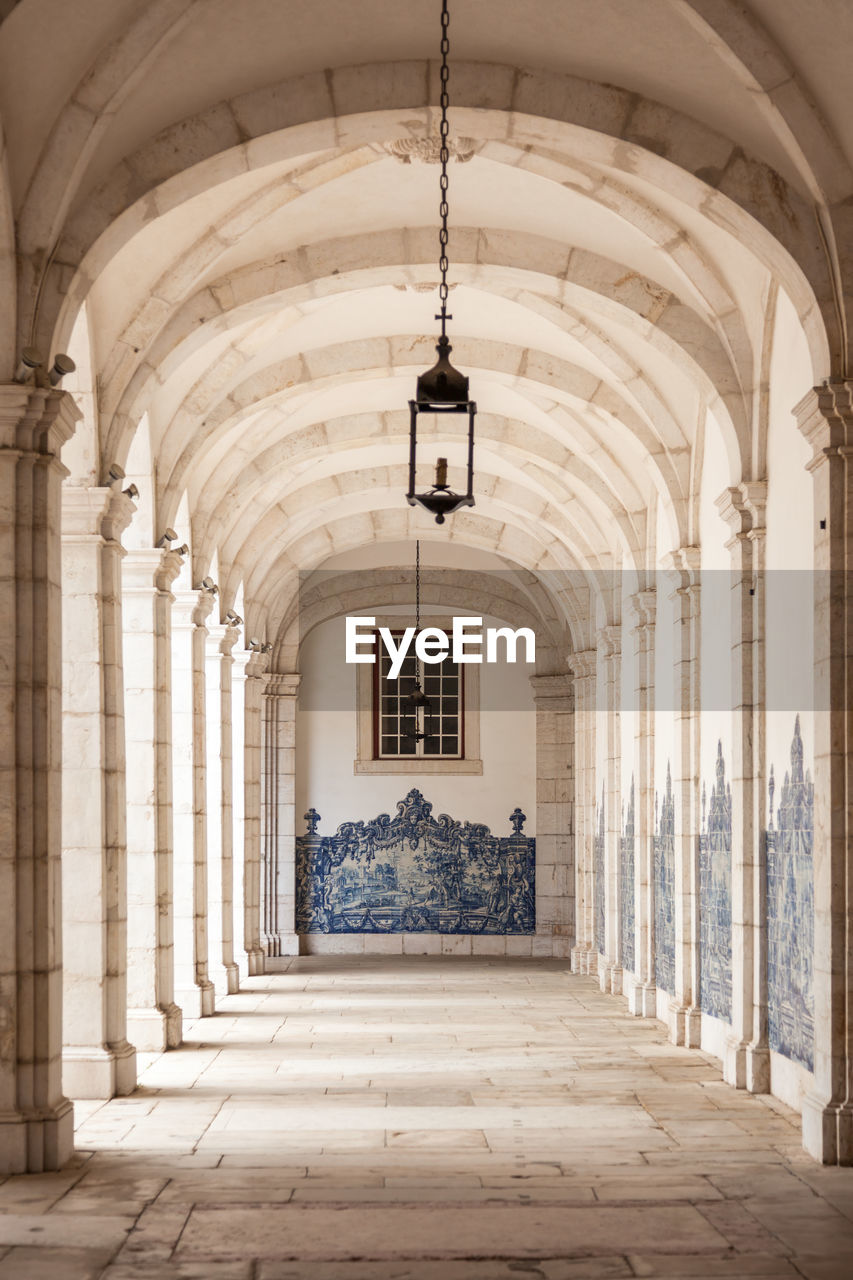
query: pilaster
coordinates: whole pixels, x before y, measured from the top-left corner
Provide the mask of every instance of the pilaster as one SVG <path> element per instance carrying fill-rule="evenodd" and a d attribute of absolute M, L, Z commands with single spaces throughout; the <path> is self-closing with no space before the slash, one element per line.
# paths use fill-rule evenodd
<path fill-rule="evenodd" d="M 9 622 L 0 669 L 0 1018 L 3 1028 L 0 1062 L 0 1174 L 59 1170 L 73 1152 L 73 1111 L 61 1085 L 62 1004 L 60 775 L 61 761 L 61 596 L 60 493 L 65 470 L 59 459 L 61 447 L 70 439 L 80 415 L 69 393 L 0 385 L 0 606 Z"/>
<path fill-rule="evenodd" d="M 176 591 L 172 615 L 173 810 L 174 840 L 174 915 L 175 999 L 187 1019 L 211 1015 L 214 1011 L 214 987 L 208 973 L 208 868 L 207 864 L 206 711 L 205 646 L 207 631 L 205 624 L 214 604 L 214 593 L 203 589 Z"/>
<path fill-rule="evenodd" d="M 615 623 L 599 629 L 598 637 L 604 687 L 604 725 L 606 749 L 605 799 L 604 896 L 604 954 L 597 960 L 601 989 L 612 994 L 621 994 L 623 973 L 620 954 L 621 911 L 620 892 L 621 794 L 621 743 L 620 728 L 622 627 Z"/>
<path fill-rule="evenodd" d="M 809 467 L 813 478 L 815 523 L 814 673 L 815 739 L 814 876 L 815 925 L 814 966 L 814 1087 L 803 1105 L 803 1139 L 807 1152 L 825 1164 L 853 1165 L 853 954 L 849 945 L 853 930 L 853 837 L 850 802 L 853 791 L 853 587 L 850 570 L 853 563 L 853 381 L 832 380 L 809 393 L 794 409 L 800 428 L 814 451 Z"/>
<path fill-rule="evenodd" d="M 110 487 L 66 487 L 62 494 L 63 631 L 66 639 L 63 660 L 63 987 L 64 1013 L 63 1084 L 70 1097 L 107 1098 L 132 1092 L 136 1084 L 136 1051 L 127 1039 L 127 876 L 124 693 L 122 640 L 121 537 L 137 508 L 117 483 Z"/>
<path fill-rule="evenodd" d="M 182 557 L 176 550 L 144 549 L 127 552 L 122 566 L 126 712 L 128 880 L 128 1034 L 139 1050 L 158 1052 L 182 1043 L 182 1013 L 174 998 L 174 895 L 173 872 L 171 611 L 174 599 L 170 589 L 181 569 Z"/>
<path fill-rule="evenodd" d="M 265 677 L 264 698 L 264 775 L 262 842 L 263 874 L 263 943 L 267 957 L 274 958 L 298 953 L 298 937 L 295 931 L 295 726 L 297 694 L 300 676 L 292 673 L 270 673 Z"/>
<path fill-rule="evenodd" d="M 635 1016 L 656 1017 L 654 874 L 655 663 L 655 632 L 657 597 L 656 591 L 649 589 L 637 593 L 628 600 L 635 623 L 632 632 L 634 639 L 634 685 L 636 701 L 634 752 L 635 798 L 635 981 L 629 993 L 629 1007 Z"/>
<path fill-rule="evenodd" d="M 205 648 L 206 696 L 206 779 L 207 799 L 209 974 L 218 995 L 233 994 L 239 989 L 238 969 L 234 959 L 233 862 L 232 649 L 239 635 L 239 629 L 229 623 L 208 623 Z"/>
<path fill-rule="evenodd" d="M 674 580 L 674 703 L 675 757 L 673 763 L 673 789 L 675 804 L 674 874 L 675 878 L 675 995 L 667 1010 L 671 1043 L 697 1048 L 701 1041 L 701 1014 L 699 996 L 699 920 L 700 898 L 699 867 L 700 803 L 700 553 L 697 546 L 685 546 L 672 553 L 666 566 Z"/>
<path fill-rule="evenodd" d="M 264 686 L 269 654 L 252 651 L 245 665 L 243 761 L 244 769 L 243 804 L 243 941 L 246 969 L 249 976 L 263 974 L 266 953 L 261 938 L 262 905 L 262 789 L 265 796 L 266 789 L 262 784 L 264 760 Z"/>
<path fill-rule="evenodd" d="M 575 698 L 574 726 L 575 730 L 575 798 L 574 815 L 575 841 L 575 892 L 576 914 L 575 944 L 571 956 L 573 972 L 588 974 L 597 970 L 594 945 L 593 847 L 595 819 L 595 721 L 597 650 L 591 649 L 572 653 L 567 660 L 572 673 Z"/>
<path fill-rule="evenodd" d="M 574 875 L 572 854 L 573 764 L 573 709 L 572 676 L 567 674 L 535 675 L 530 679 L 536 712 L 536 932 L 550 937 L 550 954 L 562 957 L 570 956 L 574 923 Z"/>
<path fill-rule="evenodd" d="M 725 1047 L 724 1076 L 729 1084 L 756 1092 L 768 1092 L 770 1085 L 766 984 L 766 873 L 762 833 L 764 758 L 764 653 L 763 558 L 765 531 L 766 482 L 750 482 L 724 490 L 715 504 L 733 532 L 727 544 L 731 557 L 731 625 L 733 733 L 732 794 L 732 1034 Z"/>

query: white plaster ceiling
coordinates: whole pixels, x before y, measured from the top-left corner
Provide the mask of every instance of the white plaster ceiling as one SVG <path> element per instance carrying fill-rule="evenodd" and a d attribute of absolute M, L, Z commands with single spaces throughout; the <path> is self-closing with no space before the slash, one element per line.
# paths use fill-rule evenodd
<path fill-rule="evenodd" d="M 0 109 L 21 269 L 19 333 L 66 344 L 83 307 L 92 361 L 75 386 L 86 393 L 81 439 L 69 452 L 75 482 L 100 480 L 108 463 L 150 456 L 139 528 L 157 531 L 187 510 L 193 581 L 218 562 L 226 607 L 242 584 L 252 625 L 286 616 L 294 572 L 382 545 L 392 559 L 413 532 L 532 569 L 591 569 L 648 563 L 659 509 L 673 547 L 694 541 L 704 420 L 720 422 L 732 484 L 748 477 L 773 288 L 786 289 L 807 332 L 816 374 L 835 356 L 830 290 L 843 290 L 844 252 L 832 260 L 833 211 L 851 195 L 850 79 L 840 50 L 853 44 L 847 0 L 817 0 L 805 15 L 796 0 L 530 0 L 453 0 L 451 97 L 453 131 L 474 139 L 474 159 L 451 165 L 451 339 L 480 408 L 476 508 L 439 531 L 405 505 L 406 411 L 416 374 L 432 360 L 436 304 L 438 168 L 390 158 L 383 144 L 434 128 L 438 4 L 339 0 L 163 0 L 141 7 L 126 0 L 20 0 L 0 29 Z M 464 443 L 446 422 L 424 426 L 423 458 L 446 454 L 460 479 Z"/>

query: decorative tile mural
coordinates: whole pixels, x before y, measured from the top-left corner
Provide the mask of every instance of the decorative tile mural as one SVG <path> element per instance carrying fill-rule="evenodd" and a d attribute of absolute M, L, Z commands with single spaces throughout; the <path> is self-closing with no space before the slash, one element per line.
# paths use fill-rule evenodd
<path fill-rule="evenodd" d="M 620 843 L 620 882 L 621 916 L 620 960 L 624 969 L 634 972 L 635 966 L 635 806 L 634 780 L 632 775 L 628 804 L 624 816 L 622 833 Z"/>
<path fill-rule="evenodd" d="M 814 939 L 813 841 L 814 837 L 814 784 L 804 766 L 800 721 L 797 716 L 790 755 L 790 772 L 786 772 L 780 793 L 778 809 L 774 818 L 775 774 L 771 767 L 769 783 L 769 818 L 766 840 L 768 936 L 767 942 L 768 1016 L 770 1048 L 813 1071 L 814 1047 L 813 949 Z"/>
<path fill-rule="evenodd" d="M 730 787 L 727 783 L 721 742 L 718 741 L 715 782 L 712 787 L 709 806 L 704 785 L 702 803 L 702 832 L 700 836 L 700 996 L 702 1011 L 725 1021 L 730 1021 L 732 996 L 732 804 Z"/>
<path fill-rule="evenodd" d="M 432 932 L 454 934 L 532 934 L 535 929 L 535 839 L 522 834 L 526 815 L 517 807 L 509 818 L 513 834 L 496 838 L 484 824 L 456 821 L 446 814 L 432 817 L 432 805 L 414 788 L 398 804 L 395 818 L 383 813 L 369 822 L 351 821 L 341 824 L 334 836 L 319 835 L 320 815 L 312 808 L 305 816 L 309 833 L 296 839 L 297 883 L 296 929 L 300 933 L 365 933 Z"/>
<path fill-rule="evenodd" d="M 603 955 L 605 948 L 605 790 L 602 784 L 601 801 L 596 810 L 595 832 L 593 845 L 594 901 L 594 941 L 597 952 Z"/>
<path fill-rule="evenodd" d="M 674 860 L 675 804 L 672 790 L 671 769 L 668 762 L 664 797 L 660 803 L 656 792 L 655 807 L 656 811 L 654 845 L 655 903 L 655 975 L 656 985 L 669 994 L 675 994 L 675 873 Z"/>

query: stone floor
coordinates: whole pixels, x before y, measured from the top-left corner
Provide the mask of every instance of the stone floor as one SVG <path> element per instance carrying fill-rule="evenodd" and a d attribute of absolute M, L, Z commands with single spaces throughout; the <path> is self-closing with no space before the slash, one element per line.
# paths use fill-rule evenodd
<path fill-rule="evenodd" d="M 0 1279 L 145 1280 L 456 1280 L 595 1280 L 599 1277 L 807 1277 L 814 1280 L 853 1276 L 853 1170 L 821 1169 L 801 1152 L 797 1117 L 780 1103 L 730 1090 L 710 1056 L 669 1046 L 658 1023 L 628 1017 L 623 1001 L 601 995 L 592 980 L 568 974 L 562 962 L 416 958 L 295 960 L 287 973 L 251 980 L 245 993 L 226 999 L 217 1017 L 189 1024 L 182 1049 L 146 1060 L 140 1089 L 130 1098 L 77 1105 L 79 1156 L 60 1174 L 6 1179 L 0 1186 Z"/>

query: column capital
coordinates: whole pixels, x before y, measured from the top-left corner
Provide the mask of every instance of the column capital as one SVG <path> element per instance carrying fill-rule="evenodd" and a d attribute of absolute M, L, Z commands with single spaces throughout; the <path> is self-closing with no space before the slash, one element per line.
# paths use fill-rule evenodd
<path fill-rule="evenodd" d="M 206 624 L 207 636 L 206 644 L 208 657 L 231 657 L 231 652 L 240 635 L 240 628 L 229 621 L 222 622 L 217 621 Z"/>
<path fill-rule="evenodd" d="M 70 393 L 52 389 L 27 387 L 17 384 L 0 384 L 0 448 L 39 453 L 58 458 L 62 447 L 71 437 L 82 414 Z"/>
<path fill-rule="evenodd" d="M 267 697 L 295 697 L 302 677 L 297 673 L 288 673 L 268 672 L 265 676 L 265 683 L 264 692 Z"/>
<path fill-rule="evenodd" d="M 600 651 L 605 659 L 614 658 L 621 653 L 621 646 L 622 626 L 618 624 L 609 624 L 599 629 L 598 634 Z"/>
<path fill-rule="evenodd" d="M 260 652 L 256 650 L 246 650 L 247 659 L 246 668 L 246 675 L 248 679 L 264 680 L 270 663 L 270 656 L 269 652 Z"/>
<path fill-rule="evenodd" d="M 827 456 L 853 445 L 853 380 L 839 380 L 826 380 L 825 385 L 811 389 L 794 408 L 793 412 L 800 430 L 813 449 L 813 459 L 808 465 L 811 470 Z"/>
<path fill-rule="evenodd" d="M 177 550 L 151 548 L 126 551 L 123 563 L 123 585 L 126 590 L 155 590 L 162 594 L 171 594 L 171 586 L 180 573 L 183 563 L 183 558 Z"/>
<path fill-rule="evenodd" d="M 173 626 L 194 627 L 204 627 L 207 619 L 213 610 L 215 597 L 214 593 L 204 588 L 199 589 L 181 590 L 174 592 L 173 619 Z"/>
<path fill-rule="evenodd" d="M 63 486 L 61 498 L 62 504 L 62 535 L 64 541 L 99 539 L 106 543 L 120 544 L 121 536 L 130 523 L 137 509 L 135 504 L 129 496 L 121 491 L 117 483 L 111 486 Z"/>
<path fill-rule="evenodd" d="M 576 680 L 594 680 L 596 676 L 598 653 L 596 649 L 585 650 L 572 652 L 568 657 L 568 665 Z"/>
<path fill-rule="evenodd" d="M 637 592 L 630 596 L 627 601 L 628 607 L 635 620 L 634 632 L 654 628 L 656 619 L 657 599 L 657 592 L 655 588 L 648 588 Z"/>
<path fill-rule="evenodd" d="M 661 560 L 661 567 L 675 578 L 675 584 L 672 595 L 698 588 L 701 563 L 701 550 L 699 546 L 690 544 L 678 548 L 666 554 Z"/>
<path fill-rule="evenodd" d="M 721 516 L 729 525 L 732 531 L 732 537 L 725 545 L 731 549 L 740 541 L 746 539 L 753 541 L 763 536 L 766 530 L 767 481 L 750 481 L 725 489 L 714 502 Z"/>
<path fill-rule="evenodd" d="M 569 673 L 532 675 L 529 679 L 535 702 L 557 699 L 570 699 L 573 694 L 573 676 Z"/>

